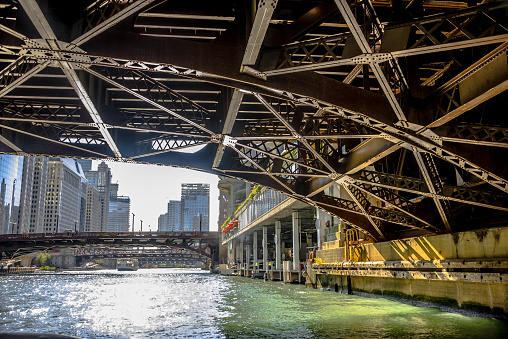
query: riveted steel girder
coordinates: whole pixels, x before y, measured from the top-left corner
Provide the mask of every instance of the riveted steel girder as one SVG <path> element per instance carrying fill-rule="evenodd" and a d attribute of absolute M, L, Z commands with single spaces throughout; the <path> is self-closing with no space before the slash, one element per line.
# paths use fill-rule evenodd
<path fill-rule="evenodd" d="M 506 106 L 508 76 L 506 3 L 494 1 L 477 6 L 447 2 L 438 7 L 419 2 L 405 8 L 368 1 L 262 1 L 256 10 L 231 0 L 212 5 L 202 0 L 190 0 L 185 2 L 100 0 L 62 3 L 62 8 L 52 8 L 47 1 L 20 1 L 21 6 L 10 6 L 0 27 L 0 151 L 6 153 L 119 159 L 126 161 L 187 167 L 246 180 L 278 190 L 294 198 L 330 212 L 346 224 L 363 230 L 376 240 L 469 228 L 471 214 L 489 225 L 508 222 L 506 200 L 508 185 L 506 134 L 508 119 L 498 109 Z M 331 186 L 341 191 L 341 198 L 325 195 Z M 204 147 L 194 153 L 179 153 L 197 146 Z"/>

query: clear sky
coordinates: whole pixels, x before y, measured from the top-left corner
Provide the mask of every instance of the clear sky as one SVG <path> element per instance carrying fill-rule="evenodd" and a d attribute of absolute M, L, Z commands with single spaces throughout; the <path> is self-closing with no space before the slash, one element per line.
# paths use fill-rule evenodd
<path fill-rule="evenodd" d="M 218 201 L 219 191 L 217 187 L 218 181 L 218 176 L 192 170 L 163 166 L 135 164 L 106 161 L 111 170 L 112 176 L 112 183 L 119 183 L 119 189 L 118 194 L 129 196 L 131 200 L 131 212 L 135 214 L 135 230 L 140 230 L 140 220 L 143 220 L 143 230 L 148 231 L 150 226 L 152 231 L 157 231 L 158 219 L 159 215 L 167 212 L 167 204 L 169 200 L 180 200 L 181 188 L 181 183 L 206 183 L 210 184 L 210 230 L 217 230 L 218 210 Z M 93 161 L 92 170 L 97 170 L 98 161 Z M 130 215 L 130 224 L 132 221 L 132 214 Z"/>

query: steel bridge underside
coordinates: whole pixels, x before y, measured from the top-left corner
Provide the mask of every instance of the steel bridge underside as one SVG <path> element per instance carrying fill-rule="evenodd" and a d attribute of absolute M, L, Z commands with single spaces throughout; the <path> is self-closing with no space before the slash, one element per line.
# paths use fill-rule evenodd
<path fill-rule="evenodd" d="M 165 249 L 171 249 L 177 252 L 183 251 L 187 254 L 197 255 L 217 261 L 218 257 L 219 236 L 219 232 L 171 232 L 119 233 L 105 232 L 101 233 L 85 232 L 77 234 L 73 233 L 6 235 L 0 235 L 0 260 L 3 254 L 6 258 L 12 258 L 36 252 L 64 248 L 71 248 L 80 249 L 85 254 L 99 251 L 106 246 L 110 248 L 153 247 L 159 248 L 159 253 L 164 253 Z M 120 253 L 117 249 L 114 253 Z"/>
<path fill-rule="evenodd" d="M 190 261 L 207 263 L 210 258 L 188 250 L 178 248 L 178 249 L 173 248 L 169 249 L 145 249 L 141 250 L 131 249 L 94 248 L 81 248 L 75 250 L 74 254 L 77 257 L 87 260 L 99 258 L 110 258 L 114 259 L 125 258 L 133 258 L 138 259 L 143 262 L 156 262 L 160 263 L 175 262 L 188 262 Z"/>
<path fill-rule="evenodd" d="M 369 0 L 301 1 L 285 0 L 239 1 L 78 0 L 0 1 L 0 152 L 10 154 L 87 158 L 183 167 L 244 180 L 275 189 L 342 219 L 348 226 L 364 230 L 374 241 L 506 225 L 508 206 L 508 117 L 506 113 L 508 76 L 508 3 L 504 1 L 441 1 Z M 340 184 L 340 194 L 334 194 L 330 187 Z"/>

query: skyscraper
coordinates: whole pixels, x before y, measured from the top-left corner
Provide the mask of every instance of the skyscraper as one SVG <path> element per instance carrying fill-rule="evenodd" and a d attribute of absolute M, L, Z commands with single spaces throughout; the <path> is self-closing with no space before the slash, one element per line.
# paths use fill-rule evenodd
<path fill-rule="evenodd" d="M 167 207 L 167 213 L 160 215 L 158 221 L 158 230 L 161 232 L 176 231 L 180 231 L 184 230 L 180 227 L 181 223 L 181 201 L 177 200 L 169 200 Z"/>
<path fill-rule="evenodd" d="M 210 189 L 209 184 L 195 184 L 191 183 L 185 184 L 185 183 L 181 185 L 181 228 L 185 231 L 192 231 L 194 230 L 209 231 L 209 191 Z"/>
<path fill-rule="evenodd" d="M 76 159 L 76 163 L 77 161 L 81 166 L 82 169 L 84 173 L 91 171 L 92 167 L 92 160 L 86 159 Z"/>
<path fill-rule="evenodd" d="M 87 181 L 80 165 L 74 159 L 56 158 L 50 158 L 48 164 L 48 169 L 44 221 L 44 231 L 49 232 L 62 232 L 75 229 L 80 231 L 84 231 L 86 207 Z"/>
<path fill-rule="evenodd" d="M 124 232 L 129 230 L 130 212 L 130 198 L 126 196 L 118 196 L 118 184 L 111 184 L 110 195 L 109 209 L 108 224 L 108 231 L 113 232 Z"/>
<path fill-rule="evenodd" d="M 168 203 L 168 220 L 167 231 L 179 231 L 183 230 L 181 226 L 181 201 L 175 200 L 170 200 Z"/>
<path fill-rule="evenodd" d="M 49 159 L 46 157 L 25 156 L 24 160 L 22 181 L 21 184 L 21 197 L 19 219 L 20 232 L 39 233 L 44 232 L 44 219 L 46 192 L 48 169 L 48 163 Z"/>
<path fill-rule="evenodd" d="M 21 187 L 23 164 L 24 158 L 19 156 L 1 154 L 0 157 L 0 234 L 15 233 L 19 233 L 18 214 L 19 214 L 21 191 Z"/>
<path fill-rule="evenodd" d="M 85 173 L 86 177 L 88 180 L 88 184 L 97 187 L 99 194 L 99 200 L 101 205 L 100 227 L 99 231 L 106 231 L 108 228 L 109 204 L 110 200 L 111 178 L 111 172 L 109 168 L 105 162 L 101 162 L 98 166 L 98 171 L 90 171 Z"/>
<path fill-rule="evenodd" d="M 92 185 L 88 185 L 87 190 L 86 214 L 85 221 L 85 225 L 84 232 L 99 232 L 101 229 L 101 217 L 102 205 L 100 201 L 100 195 L 99 191 L 97 187 Z"/>
<path fill-rule="evenodd" d="M 163 213 L 165 214 L 161 214 L 158 218 L 158 232 L 167 232 L 168 230 L 168 213 Z"/>

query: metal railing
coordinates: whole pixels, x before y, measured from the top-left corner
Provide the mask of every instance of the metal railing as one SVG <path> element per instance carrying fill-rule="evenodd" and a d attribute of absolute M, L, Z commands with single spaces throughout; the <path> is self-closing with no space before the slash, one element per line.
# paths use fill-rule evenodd
<path fill-rule="evenodd" d="M 238 219 L 238 227 L 223 234 L 223 240 L 226 241 L 229 239 L 234 237 L 240 231 L 246 228 L 258 219 L 282 203 L 289 199 L 288 195 L 266 188 L 262 188 L 258 193 L 253 196 L 251 200 L 248 198 L 241 208 L 230 218 L 231 220 Z"/>

